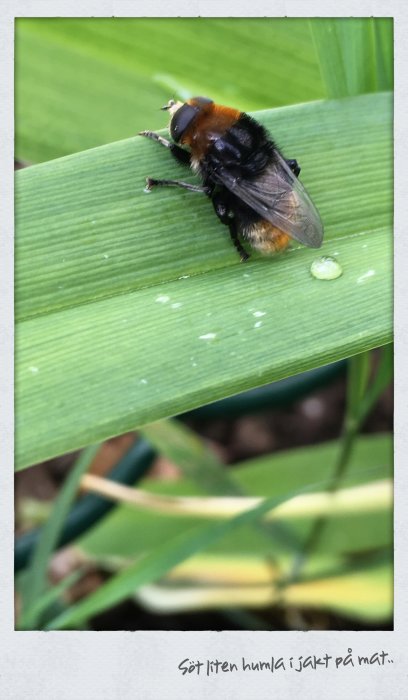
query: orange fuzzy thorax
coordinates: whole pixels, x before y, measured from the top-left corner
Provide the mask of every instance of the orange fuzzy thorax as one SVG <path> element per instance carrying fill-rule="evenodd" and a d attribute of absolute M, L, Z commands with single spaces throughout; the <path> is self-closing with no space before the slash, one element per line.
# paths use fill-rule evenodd
<path fill-rule="evenodd" d="M 239 119 L 241 112 L 235 109 L 211 103 L 202 109 L 192 124 L 183 135 L 180 143 L 191 148 L 192 154 L 194 158 L 199 160 L 204 157 L 212 143 L 221 136 Z"/>

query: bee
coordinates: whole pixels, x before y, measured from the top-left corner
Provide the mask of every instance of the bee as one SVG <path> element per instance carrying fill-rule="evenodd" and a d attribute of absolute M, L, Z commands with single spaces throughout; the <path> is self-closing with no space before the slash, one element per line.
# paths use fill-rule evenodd
<path fill-rule="evenodd" d="M 169 112 L 171 141 L 152 131 L 143 131 L 139 134 L 155 141 L 168 148 L 178 162 L 190 167 L 194 173 L 201 177 L 202 187 L 181 181 L 146 178 L 147 190 L 159 186 L 174 186 L 206 194 L 211 200 L 216 214 L 221 222 L 228 227 L 231 239 L 243 262 L 250 257 L 243 243 L 264 254 L 276 253 L 285 250 L 292 238 L 311 248 L 320 248 L 323 238 L 323 228 L 319 213 L 299 179 L 300 167 L 295 159 L 286 160 L 264 127 L 249 115 L 236 109 L 215 104 L 210 98 L 194 97 L 185 102 L 170 100 L 162 109 Z"/>

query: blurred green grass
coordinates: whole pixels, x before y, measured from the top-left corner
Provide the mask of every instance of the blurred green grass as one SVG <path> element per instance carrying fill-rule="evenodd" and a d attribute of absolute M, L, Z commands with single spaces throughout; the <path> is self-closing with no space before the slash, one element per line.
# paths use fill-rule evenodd
<path fill-rule="evenodd" d="M 159 109 L 174 94 L 184 98 L 193 94 L 205 94 L 222 103 L 230 103 L 244 110 L 255 110 L 323 98 L 325 94 L 310 29 L 307 20 L 229 18 L 217 19 L 195 18 L 120 18 L 20 19 L 16 21 L 16 156 L 23 161 L 40 162 L 116 140 L 133 136 L 143 129 L 163 127 L 163 116 Z"/>

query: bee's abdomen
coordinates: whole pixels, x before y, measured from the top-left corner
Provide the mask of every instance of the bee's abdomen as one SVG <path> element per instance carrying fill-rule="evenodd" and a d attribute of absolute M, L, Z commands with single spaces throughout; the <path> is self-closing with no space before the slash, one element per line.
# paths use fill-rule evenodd
<path fill-rule="evenodd" d="M 272 254 L 284 251 L 288 246 L 291 240 L 290 236 L 282 231 L 271 223 L 265 220 L 261 220 L 243 228 L 241 234 L 246 241 L 256 250 L 264 254 Z"/>

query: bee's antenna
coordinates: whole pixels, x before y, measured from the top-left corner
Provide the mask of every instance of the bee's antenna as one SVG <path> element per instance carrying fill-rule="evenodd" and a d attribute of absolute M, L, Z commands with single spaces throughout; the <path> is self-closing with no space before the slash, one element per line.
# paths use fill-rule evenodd
<path fill-rule="evenodd" d="M 172 97 L 165 106 L 164 106 L 159 109 L 164 110 L 168 110 L 175 104 L 175 100 L 174 97 Z"/>

